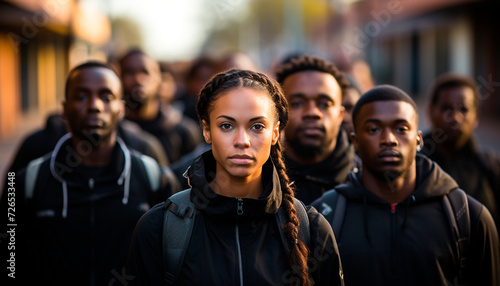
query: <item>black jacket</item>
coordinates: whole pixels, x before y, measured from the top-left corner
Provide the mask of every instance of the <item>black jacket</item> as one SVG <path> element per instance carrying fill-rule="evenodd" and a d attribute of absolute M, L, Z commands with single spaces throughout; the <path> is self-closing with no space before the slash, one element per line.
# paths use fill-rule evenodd
<path fill-rule="evenodd" d="M 326 191 L 331 189 L 340 184 L 344 183 L 348 174 L 354 167 L 354 148 L 349 142 L 346 133 L 341 129 L 338 135 L 335 149 L 327 159 L 317 164 L 309 165 L 302 165 L 285 156 L 285 161 L 290 180 L 294 181 L 295 193 L 295 197 L 307 204 L 309 204 L 321 196 Z"/>
<path fill-rule="evenodd" d="M 72 148 L 68 134 L 62 137 L 53 152 L 37 160 L 41 163 L 33 191 L 33 195 L 26 194 L 25 182 L 29 182 L 34 177 L 26 178 L 25 170 L 16 173 L 15 184 L 16 211 L 17 273 L 18 282 L 24 281 L 28 285 L 107 285 L 124 271 L 126 257 L 135 225 L 139 219 L 147 210 L 173 193 L 179 185 L 174 175 L 161 172 L 146 172 L 145 165 L 137 152 L 129 150 L 122 141 L 118 138 L 109 164 L 103 167 L 89 167 L 81 165 Z M 6 213 L 5 202 L 7 194 L 5 192 L 2 201 L 2 213 Z M 156 184 L 160 187 L 153 191 L 152 184 Z M 157 164 L 154 160 L 148 157 L 150 164 Z M 2 270 L 4 270 L 5 259 L 2 259 Z M 2 247 L 2 252 L 7 249 Z"/>
<path fill-rule="evenodd" d="M 435 162 L 454 179 L 463 190 L 486 206 L 492 215 L 497 224 L 497 231 L 500 225 L 500 156 L 491 152 L 485 152 L 479 151 L 476 140 L 472 137 L 461 150 L 449 158 L 444 156 L 436 150 L 436 144 L 432 137 L 431 133 L 424 135 L 425 145 L 422 152 Z"/>
<path fill-rule="evenodd" d="M 172 106 L 164 106 L 159 109 L 157 117 L 151 121 L 138 121 L 136 122 L 141 128 L 159 139 L 167 155 L 169 162 L 173 163 L 180 159 L 182 155 L 186 154 L 195 149 L 198 144 L 202 142 L 201 133 L 199 126 L 196 122 L 182 115 L 182 113 Z"/>
<path fill-rule="evenodd" d="M 342 264 L 344 269 L 346 285 L 419 285 L 452 285 L 459 269 L 454 255 L 455 243 L 442 201 L 444 195 L 457 187 L 455 181 L 436 164 L 424 156 L 417 155 L 417 181 L 416 188 L 409 198 L 398 204 L 391 205 L 368 191 L 361 183 L 361 172 L 350 174 L 346 184 L 336 187 L 337 191 L 346 197 L 346 208 L 341 231 L 336 235 L 342 257 Z M 471 238 L 466 271 L 467 285 L 500 285 L 500 257 L 499 240 L 492 217 L 486 208 L 468 196 L 471 222 Z M 312 204 L 323 212 L 335 212 L 335 206 L 324 205 L 321 198 Z"/>
<path fill-rule="evenodd" d="M 263 176 L 264 193 L 257 199 L 243 199 L 243 214 L 237 215 L 238 199 L 218 195 L 209 188 L 210 175 L 215 171 L 215 161 L 210 150 L 194 161 L 188 172 L 192 187 L 191 199 L 199 212 L 196 219 L 190 243 L 176 285 L 290 285 L 290 279 L 285 249 L 280 237 L 276 216 L 282 196 L 277 173 L 270 160 L 264 165 Z M 135 277 L 134 285 L 161 285 L 164 278 L 162 252 L 163 208 L 155 208 L 142 217 L 136 228 L 127 263 L 127 275 Z M 313 208 L 309 208 L 308 213 L 311 237 L 311 276 L 317 285 L 343 285 L 339 276 L 340 261 L 333 233 L 327 221 Z M 241 252 L 237 249 L 240 244 Z"/>

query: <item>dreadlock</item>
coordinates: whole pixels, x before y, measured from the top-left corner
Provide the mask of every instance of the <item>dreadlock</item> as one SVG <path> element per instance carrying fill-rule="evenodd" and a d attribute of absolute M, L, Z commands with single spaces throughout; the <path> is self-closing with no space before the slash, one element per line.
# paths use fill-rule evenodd
<path fill-rule="evenodd" d="M 288 104 L 279 84 L 265 74 L 247 70 L 241 70 L 233 69 L 226 72 L 220 73 L 212 78 L 201 91 L 199 97 L 197 104 L 197 112 L 200 119 L 200 125 L 203 120 L 209 123 L 209 114 L 218 96 L 232 89 L 239 87 L 246 87 L 266 92 L 271 98 L 274 103 L 277 116 L 275 120 L 280 122 L 279 128 L 281 132 L 287 124 L 288 118 Z M 283 227 L 285 236 L 292 246 L 287 254 L 289 266 L 294 276 L 300 281 L 298 285 L 308 285 L 309 283 L 307 260 L 309 251 L 303 242 L 298 239 L 299 222 L 294 204 L 294 191 L 291 187 L 282 156 L 282 151 L 279 139 L 276 144 L 271 147 L 271 158 L 279 175 L 282 192 L 282 205 L 287 217 L 287 222 Z"/>

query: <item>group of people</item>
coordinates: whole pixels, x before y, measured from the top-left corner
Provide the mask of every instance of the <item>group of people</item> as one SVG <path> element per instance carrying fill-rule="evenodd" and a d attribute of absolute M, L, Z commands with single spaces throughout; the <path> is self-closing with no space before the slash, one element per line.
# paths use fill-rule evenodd
<path fill-rule="evenodd" d="M 429 134 L 423 136 L 418 126 L 419 112 L 414 100 L 396 86 L 379 85 L 364 91 L 354 79 L 327 60 L 309 55 L 296 55 L 281 62 L 273 75 L 227 63 L 226 69 L 216 74 L 207 73 L 209 61 L 199 62 L 200 70 L 190 72 L 193 82 L 202 82 L 180 106 L 157 96 L 162 77 L 159 63 L 142 51 L 132 50 L 119 60 L 119 71 L 105 63 L 90 61 L 73 68 L 67 75 L 62 114 L 50 115 L 45 128 L 27 136 L 8 171 L 15 172 L 16 232 L 16 281 L 48 285 L 478 285 L 500 285 L 500 244 L 497 225 L 500 202 L 500 160 L 497 155 L 480 151 L 472 133 L 478 123 L 479 99 L 474 81 L 463 75 L 447 74 L 438 78 L 431 89 L 429 113 L 433 126 Z M 7 210 L 10 192 L 6 183 L 1 202 L 2 210 Z M 1 253 L 10 254 L 6 246 Z"/>

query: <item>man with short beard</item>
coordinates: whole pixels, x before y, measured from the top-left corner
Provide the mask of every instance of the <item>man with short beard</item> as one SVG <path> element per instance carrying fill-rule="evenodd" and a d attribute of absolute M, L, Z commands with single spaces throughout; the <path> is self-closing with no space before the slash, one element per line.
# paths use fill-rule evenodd
<path fill-rule="evenodd" d="M 342 98 L 349 84 L 334 64 L 320 58 L 305 55 L 292 57 L 277 67 L 277 80 L 281 85 L 289 102 L 289 122 L 284 132 L 285 136 L 284 148 L 285 160 L 290 178 L 294 183 L 297 198 L 307 205 L 319 197 L 326 191 L 344 182 L 349 171 L 353 169 L 354 163 L 354 149 L 349 143 L 347 135 L 340 127 L 343 120 L 344 110 L 342 103 Z"/>
<path fill-rule="evenodd" d="M 202 141 L 201 134 L 197 122 L 185 116 L 178 110 L 172 106 L 167 104 L 161 104 L 157 95 L 161 80 L 161 75 L 159 63 L 148 55 L 139 50 L 130 50 L 119 61 L 124 92 L 124 98 L 126 102 L 127 111 L 126 118 L 138 124 L 141 128 L 159 139 L 167 155 L 168 159 L 171 164 L 180 159 L 182 155 L 186 154 L 194 150 Z"/>
<path fill-rule="evenodd" d="M 418 129 L 418 112 L 415 102 L 404 91 L 392 86 L 384 85 L 370 90 L 359 99 L 353 110 L 353 132 L 351 138 L 361 159 L 361 171 L 350 173 L 346 183 L 326 193 L 311 205 L 320 211 L 331 224 L 339 246 L 346 284 L 353 285 L 403 285 L 410 286 L 433 285 L 500 285 L 500 257 L 499 240 L 494 221 L 487 208 L 458 188 L 457 183 L 434 162 L 417 153 L 417 148 L 423 141 L 421 133 Z"/>
<path fill-rule="evenodd" d="M 128 249 L 136 223 L 151 208 L 179 190 L 179 183 L 167 167 L 162 167 L 153 159 L 128 148 L 117 134 L 117 126 L 124 115 L 124 106 L 121 83 L 118 75 L 112 67 L 102 62 L 90 61 L 77 66 L 68 73 L 63 104 L 63 116 L 71 132 L 60 138 L 52 152 L 30 162 L 26 169 L 16 172 L 0 202 L 2 213 L 6 214 L 8 208 L 15 208 L 15 220 L 9 221 L 19 226 L 16 230 L 16 281 L 21 285 L 111 285 L 120 276 L 123 281 L 131 279 L 123 273 Z M 0 257 L 6 257 L 7 247 L 2 247 Z M 4 233 L 5 224 L 1 224 L 0 233 Z M 12 193 L 17 201 L 12 201 Z M 6 260 L 2 259 L 2 269 Z"/>

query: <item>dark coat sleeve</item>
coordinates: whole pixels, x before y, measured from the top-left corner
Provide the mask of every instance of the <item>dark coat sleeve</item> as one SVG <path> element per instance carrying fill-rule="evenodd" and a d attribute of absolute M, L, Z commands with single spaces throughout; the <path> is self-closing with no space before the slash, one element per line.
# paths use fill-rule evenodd
<path fill-rule="evenodd" d="M 314 285 L 344 285 L 342 265 L 337 244 L 331 226 L 323 216 L 313 207 L 308 207 L 308 215 L 310 223 L 311 239 L 309 262 L 309 270 L 314 283 Z"/>
<path fill-rule="evenodd" d="M 469 206 L 471 222 L 471 232 L 470 247 L 467 254 L 468 260 L 466 264 L 465 276 L 467 285 L 500 285 L 500 250 L 498 233 L 493 219 L 488 209 L 473 198 L 469 197 Z"/>

